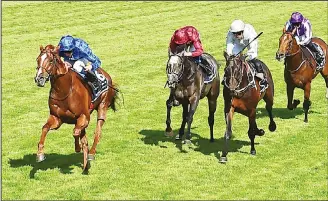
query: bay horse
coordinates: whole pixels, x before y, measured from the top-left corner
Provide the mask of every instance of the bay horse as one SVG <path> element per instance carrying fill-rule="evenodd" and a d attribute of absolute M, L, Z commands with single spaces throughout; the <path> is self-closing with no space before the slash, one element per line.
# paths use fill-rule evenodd
<path fill-rule="evenodd" d="M 316 77 L 319 72 L 316 69 L 316 61 L 307 49 L 299 45 L 298 45 L 293 32 L 284 32 L 279 39 L 279 47 L 276 53 L 276 59 L 279 61 L 285 60 L 284 78 L 286 85 L 287 96 L 288 100 L 287 107 L 290 111 L 291 110 L 295 109 L 300 102 L 299 100 L 293 100 L 294 92 L 294 88 L 300 88 L 304 90 L 304 97 L 303 108 L 305 115 L 304 122 L 308 122 L 308 114 L 309 108 L 311 104 L 310 98 L 311 84 L 312 80 Z M 324 53 L 326 62 L 324 66 L 320 72 L 325 81 L 326 87 L 326 97 L 328 100 L 328 56 L 327 51 L 328 47 L 326 43 L 320 38 L 315 37 L 310 39 L 315 43 L 320 46 Z"/>
<path fill-rule="evenodd" d="M 36 159 L 37 162 L 41 162 L 45 160 L 44 147 L 45 138 L 49 130 L 55 129 L 56 130 L 64 123 L 71 124 L 75 124 L 75 128 L 73 130 L 73 136 L 75 139 L 75 151 L 80 152 L 81 150 L 80 139 L 83 151 L 83 172 L 87 171 L 90 167 L 90 161 L 95 159 L 96 147 L 100 139 L 102 127 L 106 119 L 107 110 L 110 106 L 115 111 L 115 103 L 118 93 L 118 89 L 116 89 L 109 74 L 100 68 L 98 70 L 107 78 L 109 87 L 108 91 L 106 91 L 91 105 L 92 92 L 87 83 L 82 80 L 81 76 L 69 68 L 66 67 L 59 55 L 59 46 L 47 45 L 46 47 L 40 46 L 40 53 L 37 59 L 37 64 L 35 80 L 37 86 L 42 87 L 45 85 L 46 81 L 50 80 L 51 85 L 48 102 L 50 113 L 47 121 L 42 128 L 42 132 L 40 140 L 38 144 L 38 149 Z M 94 142 L 89 152 L 88 143 L 85 130 L 89 124 L 91 113 L 95 110 L 97 110 L 97 123 L 94 135 Z"/>
<path fill-rule="evenodd" d="M 243 55 L 230 56 L 224 51 L 224 56 L 226 61 L 225 74 L 224 72 L 223 85 L 224 109 L 226 125 L 226 129 L 224 137 L 225 139 L 225 145 L 222 156 L 219 159 L 221 163 L 227 162 L 228 146 L 228 141 L 232 135 L 232 121 L 234 112 L 237 112 L 248 117 L 249 123 L 248 135 L 251 142 L 251 149 L 250 154 L 255 155 L 256 153 L 254 141 L 256 135 L 260 136 L 264 135 L 265 131 L 257 127 L 256 120 L 256 108 L 259 102 L 262 98 L 266 103 L 266 109 L 269 115 L 270 120 L 269 129 L 272 132 L 276 130 L 276 124 L 273 118 L 272 112 L 274 93 L 274 83 L 270 72 L 267 66 L 263 62 L 259 60 L 266 76 L 268 83 L 268 88 L 262 94 L 260 91 L 259 79 L 255 77 L 255 70 L 251 68 Z"/>
<path fill-rule="evenodd" d="M 171 126 L 171 118 L 170 116 L 172 105 L 171 103 L 174 97 L 183 107 L 182 121 L 179 133 L 175 139 L 178 140 L 182 140 L 186 123 L 188 124 L 187 127 L 186 140 L 183 142 L 190 144 L 191 135 L 190 131 L 193 118 L 195 112 L 199 103 L 200 99 L 202 99 L 206 96 L 208 101 L 209 113 L 208 120 L 208 124 L 210 128 L 210 142 L 214 141 L 213 133 L 214 115 L 217 105 L 217 101 L 220 91 L 220 80 L 218 70 L 219 66 L 214 57 L 207 53 L 203 53 L 202 57 L 208 61 L 214 68 L 216 75 L 212 81 L 204 84 L 205 74 L 198 64 L 195 63 L 193 58 L 191 57 L 182 56 L 185 51 L 186 46 L 181 45 L 174 54 L 170 56 L 167 62 L 166 71 L 168 79 L 167 84 L 171 91 L 170 95 L 166 103 L 167 110 L 166 127 L 166 136 L 174 136 Z"/>

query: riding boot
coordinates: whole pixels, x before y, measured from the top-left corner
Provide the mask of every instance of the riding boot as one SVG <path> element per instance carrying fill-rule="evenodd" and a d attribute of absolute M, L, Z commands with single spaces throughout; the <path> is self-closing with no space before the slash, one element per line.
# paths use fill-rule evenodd
<path fill-rule="evenodd" d="M 86 79 L 88 83 L 91 87 L 94 95 L 95 97 L 99 96 L 99 93 L 102 87 L 101 82 L 95 74 L 94 72 L 88 71 L 86 75 Z"/>
<path fill-rule="evenodd" d="M 268 83 L 263 69 L 261 65 L 258 61 L 257 59 L 251 59 L 253 60 L 249 60 L 253 63 L 257 73 L 260 74 L 256 77 L 259 77 L 261 79 L 259 83 L 261 89 L 260 90 L 261 93 L 266 89 L 268 88 Z"/>
<path fill-rule="evenodd" d="M 315 55 L 315 58 L 319 68 L 322 67 L 323 63 L 322 65 L 324 55 L 321 52 L 316 45 L 315 46 L 311 40 L 310 44 L 309 42 L 307 46 Z"/>

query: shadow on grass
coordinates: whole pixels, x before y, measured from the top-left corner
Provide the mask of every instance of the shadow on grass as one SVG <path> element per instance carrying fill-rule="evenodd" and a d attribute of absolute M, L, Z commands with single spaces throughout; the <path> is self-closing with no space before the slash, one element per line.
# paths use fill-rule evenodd
<path fill-rule="evenodd" d="M 52 153 L 50 154 L 46 154 L 46 160 L 42 162 L 38 163 L 36 161 L 36 154 L 32 154 L 26 155 L 21 159 L 9 159 L 9 163 L 11 168 L 16 168 L 24 166 L 29 166 L 33 167 L 31 171 L 30 172 L 30 177 L 31 179 L 35 178 L 35 175 L 38 170 L 42 170 L 45 171 L 45 170 L 58 168 L 62 174 L 71 174 L 73 168 L 70 166 L 74 166 L 81 167 L 81 171 L 82 169 L 82 160 L 83 158 L 82 153 L 75 153 L 68 155 L 64 155 Z"/>
<path fill-rule="evenodd" d="M 205 155 L 209 155 L 213 153 L 218 160 L 220 157 L 219 152 L 223 151 L 225 140 L 223 137 L 217 139 L 216 138 L 214 142 L 210 142 L 209 139 L 201 137 L 197 134 L 191 132 L 192 139 L 190 140 L 193 144 L 193 150 L 200 152 Z M 182 148 L 183 144 L 181 140 L 175 140 L 175 137 L 166 137 L 164 134 L 164 129 L 162 130 L 142 130 L 138 133 L 144 136 L 141 140 L 146 144 L 158 146 L 162 148 L 166 148 L 168 147 L 159 144 L 159 142 L 172 142 L 181 153 L 188 153 Z M 238 152 L 246 154 L 250 153 L 238 150 L 245 146 L 250 146 L 250 141 L 246 141 L 236 140 L 232 137 L 229 142 L 229 152 Z M 174 135 L 178 134 L 178 130 L 174 130 Z M 257 144 L 259 143 L 254 143 Z"/>
<path fill-rule="evenodd" d="M 273 117 L 284 119 L 292 119 L 299 115 L 304 115 L 304 111 L 303 108 L 299 107 L 295 108 L 297 109 L 291 110 L 290 110 L 286 108 L 273 108 L 272 111 Z M 259 118 L 267 117 L 269 121 L 269 117 L 267 112 L 265 108 L 258 108 L 257 111 L 256 117 Z M 315 113 L 319 113 L 318 112 L 314 111 L 313 112 L 310 108 L 309 113 L 310 114 Z"/>

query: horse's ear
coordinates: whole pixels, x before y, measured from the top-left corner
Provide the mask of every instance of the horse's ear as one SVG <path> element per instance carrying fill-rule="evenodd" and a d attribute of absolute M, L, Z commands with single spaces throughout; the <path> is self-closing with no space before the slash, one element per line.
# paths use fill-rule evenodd
<path fill-rule="evenodd" d="M 40 51 L 43 51 L 44 49 L 42 45 L 40 45 Z"/>
<path fill-rule="evenodd" d="M 286 31 L 286 28 L 284 26 L 282 33 L 283 31 L 283 35 Z"/>
<path fill-rule="evenodd" d="M 225 51 L 224 50 L 223 54 L 226 60 L 227 61 L 229 57 L 228 53 Z"/>
<path fill-rule="evenodd" d="M 57 45 L 53 51 L 53 53 L 58 54 L 59 54 L 59 52 L 60 46 L 58 44 L 58 47 Z"/>

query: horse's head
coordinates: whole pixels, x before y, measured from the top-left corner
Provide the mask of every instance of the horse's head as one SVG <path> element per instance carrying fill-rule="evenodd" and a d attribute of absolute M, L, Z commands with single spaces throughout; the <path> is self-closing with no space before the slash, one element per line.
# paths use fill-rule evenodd
<path fill-rule="evenodd" d="M 36 74 L 35 78 L 34 79 L 38 87 L 43 87 L 50 77 L 51 76 L 62 74 L 64 74 L 67 72 L 63 72 L 63 68 L 59 68 L 57 64 L 61 62 L 59 55 L 59 46 L 55 47 L 52 45 L 47 45 L 44 49 L 43 46 L 40 46 L 40 53 L 36 60 L 37 61 Z"/>
<path fill-rule="evenodd" d="M 177 83 L 181 80 L 184 70 L 184 61 L 185 57 L 183 55 L 184 51 L 185 53 L 186 45 L 181 45 L 177 47 L 175 52 L 171 54 L 169 58 L 167 63 L 166 70 L 168 80 L 167 83 L 169 88 L 175 88 Z"/>
<path fill-rule="evenodd" d="M 291 32 L 284 32 L 280 38 L 279 41 L 279 47 L 277 52 L 276 53 L 276 58 L 278 61 L 282 61 L 285 57 L 290 56 L 294 54 L 298 51 L 294 49 L 294 48 L 298 46 L 295 38 L 294 37 L 294 32 L 297 30 L 295 29 Z"/>
<path fill-rule="evenodd" d="M 224 76 L 225 83 L 224 83 L 226 87 L 228 87 L 230 91 L 235 91 L 240 85 L 242 81 L 243 71 L 244 68 L 241 66 L 245 65 L 245 56 L 241 55 L 234 56 L 234 55 L 229 56 L 226 51 L 225 53 L 224 51 L 224 56 L 226 60 L 226 64 Z"/>

